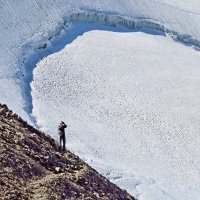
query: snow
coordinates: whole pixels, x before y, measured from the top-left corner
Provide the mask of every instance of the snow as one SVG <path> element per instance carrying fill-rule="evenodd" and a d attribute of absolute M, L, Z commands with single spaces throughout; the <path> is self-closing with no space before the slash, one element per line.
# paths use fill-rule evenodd
<path fill-rule="evenodd" d="M 180 40 L 190 44 L 195 44 L 199 47 L 200 33 L 200 4 L 198 0 L 186 1 L 178 1 L 178 3 L 173 0 L 124 0 L 113 1 L 97 0 L 93 1 L 87 0 L 66 1 L 62 0 L 55 1 L 51 0 L 37 0 L 29 1 L 21 0 L 16 2 L 9 0 L 1 2 L 0 11 L 0 29 L 1 33 L 0 42 L 0 67 L 0 91 L 5 91 L 5 81 L 8 81 L 10 86 L 6 89 L 15 92 L 0 96 L 0 102 L 8 104 L 10 108 L 19 113 L 23 117 L 28 119 L 27 113 L 31 113 L 32 105 L 29 85 L 32 79 L 32 71 L 38 61 L 43 57 L 51 53 L 49 49 L 55 38 L 60 35 L 62 29 L 66 29 L 65 24 L 70 22 L 71 14 L 84 13 L 93 16 L 96 14 L 112 19 L 113 15 L 129 21 L 136 21 L 139 19 L 143 21 L 149 21 Z M 47 49 L 39 49 L 46 44 Z M 95 19 L 91 19 L 89 20 L 95 22 Z M 33 61 L 34 57 L 38 58 Z"/>
<path fill-rule="evenodd" d="M 1 2 L 0 9 L 0 102 L 5 103 L 15 112 L 19 114 L 30 123 L 40 125 L 42 129 L 48 131 L 55 136 L 55 128 L 61 119 L 70 124 L 68 146 L 115 182 L 127 189 L 141 199 L 199 199 L 199 175 L 198 160 L 199 124 L 198 104 L 199 94 L 198 88 L 199 72 L 199 52 L 191 48 L 194 47 L 198 50 L 200 46 L 200 0 L 181 1 L 169 0 L 73 0 L 34 0 L 30 1 L 20 0 L 16 1 L 8 0 Z M 72 61 L 66 61 L 61 55 L 68 50 L 72 55 L 65 55 Z M 66 87 L 67 97 L 62 93 L 63 87 Z M 33 99 L 30 84 L 33 80 Z M 51 54 L 53 55 L 40 62 L 38 61 Z M 111 32 L 100 32 L 91 30 L 106 30 Z M 182 42 L 191 47 L 185 46 L 174 41 Z M 66 49 L 57 54 L 52 54 L 64 48 Z M 71 71 L 66 76 L 66 67 Z M 113 37 L 117 37 L 119 41 L 112 41 Z M 119 157 L 112 157 L 119 151 Z M 100 68 L 90 68 L 94 64 Z M 73 71 L 73 66 L 77 67 L 78 71 Z M 47 73 L 40 75 L 34 75 L 40 72 Z M 83 44 L 82 49 L 75 47 Z M 32 72 L 38 63 L 33 76 Z M 48 84 L 55 87 L 54 91 Z M 51 64 L 48 59 L 53 60 Z M 70 82 L 66 77 L 71 78 Z M 87 77 L 89 82 L 85 82 Z M 67 102 L 67 107 L 63 106 Z"/>
<path fill-rule="evenodd" d="M 195 13 L 199 14 L 200 2 L 195 0 L 189 0 L 191 1 L 186 0 L 178 1 L 177 3 L 177 0 L 156 0 L 157 2 L 166 4 L 174 7 L 174 8 L 183 10 L 188 12 Z"/>
<path fill-rule="evenodd" d="M 32 83 L 33 113 L 36 117 L 39 125 L 45 130 L 49 130 L 56 137 L 56 126 L 62 118 L 68 125 L 68 146 L 84 158 L 90 157 L 92 166 L 99 168 L 106 174 L 105 165 L 111 166 L 111 174 L 116 171 L 122 175 L 107 175 L 115 182 L 125 188 L 130 192 L 137 195 L 141 199 L 197 199 L 200 195 L 200 169 L 199 165 L 200 149 L 195 147 L 200 146 L 199 123 L 200 116 L 197 112 L 200 108 L 199 98 L 200 70 L 199 66 L 200 60 L 200 53 L 192 48 L 173 41 L 171 38 L 160 35 L 152 35 L 140 32 L 129 33 L 125 32 L 101 31 L 94 30 L 83 34 L 59 52 L 51 55 L 39 62 L 34 70 L 34 79 Z M 136 174 L 140 177 L 135 178 Z"/>

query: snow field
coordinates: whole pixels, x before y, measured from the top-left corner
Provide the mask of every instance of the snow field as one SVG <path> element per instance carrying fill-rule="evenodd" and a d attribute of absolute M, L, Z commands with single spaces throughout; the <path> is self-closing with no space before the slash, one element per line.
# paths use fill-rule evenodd
<path fill-rule="evenodd" d="M 142 199 L 193 199 L 199 199 L 199 154 L 197 146 L 199 145 L 199 116 L 198 112 L 199 86 L 199 70 L 197 66 L 199 62 L 199 54 L 191 49 L 176 43 L 172 45 L 173 41 L 162 44 L 168 48 L 163 50 L 163 46 L 152 48 L 157 42 L 145 39 L 133 38 L 123 44 L 113 41 L 109 46 L 109 53 L 105 47 L 115 36 L 120 40 L 129 40 L 130 35 L 110 36 L 101 45 L 101 41 L 105 35 L 98 36 L 99 42 L 89 33 L 88 37 L 92 37 L 93 41 L 73 43 L 69 46 L 70 50 L 66 57 L 71 61 L 71 69 L 65 61 L 61 61 L 57 66 L 57 54 L 51 58 L 55 63 L 55 70 L 44 68 L 43 74 L 34 78 L 33 88 L 37 86 L 37 90 L 33 90 L 34 98 L 34 113 L 38 118 L 43 129 L 51 132 L 55 135 L 57 123 L 63 117 L 70 125 L 68 136 L 68 146 L 79 154 L 114 181 Z M 66 31 L 72 16 L 76 16 L 75 20 L 106 24 L 106 20 L 110 19 L 108 25 L 116 24 L 115 17 L 121 20 L 120 24 L 129 27 L 127 23 L 138 20 L 151 22 L 179 39 L 188 43 L 199 42 L 200 32 L 200 0 L 185 1 L 165 0 L 128 0 L 110 1 L 100 0 L 95 1 L 87 0 L 59 0 L 55 1 L 51 0 L 15 1 L 1 1 L 0 10 L 0 102 L 5 103 L 13 110 L 30 123 L 30 119 L 32 107 L 32 98 L 30 94 L 30 83 L 32 79 L 32 70 L 40 59 L 56 51 L 72 41 L 75 37 L 71 35 L 69 26 L 69 35 Z M 75 62 L 75 53 L 83 60 Z M 80 44 L 84 45 L 81 52 L 76 49 Z M 103 20 L 99 21 L 94 15 L 103 16 Z M 144 41 L 148 47 L 138 46 L 138 40 L 142 46 Z M 84 17 L 77 18 L 78 13 L 83 13 Z M 97 73 L 93 65 L 99 65 Z M 63 65 L 67 66 L 69 74 L 65 74 L 66 69 Z M 49 75 L 55 78 L 49 82 Z M 62 79 L 55 77 L 57 72 Z M 100 58 L 90 56 L 94 53 Z M 76 35 L 84 32 L 77 30 Z M 104 51 L 108 56 L 100 55 Z M 87 49 L 87 42 L 91 43 Z M 67 88 L 63 95 L 63 88 Z M 169 168 L 175 170 L 167 172 Z M 46 78 L 41 81 L 41 76 Z M 135 48 L 129 45 L 133 43 Z M 119 66 L 118 70 L 113 66 Z M 87 39 L 84 34 L 83 40 Z M 164 61 L 160 58 L 165 56 Z M 43 64 L 49 66 L 48 62 Z M 115 48 L 119 49 L 118 54 Z M 148 53 L 150 57 L 145 57 Z M 115 56 L 115 60 L 110 58 Z M 59 70 L 55 71 L 59 65 Z M 50 86 L 56 90 L 51 90 Z M 112 156 L 119 152 L 117 156 Z M 158 164 L 159 169 L 155 168 Z M 141 56 L 137 55 L 139 51 Z M 165 62 L 166 66 L 162 67 Z M 98 64 L 102 62 L 102 66 Z"/>
<path fill-rule="evenodd" d="M 133 194 L 137 194 L 140 199 L 197 199 L 200 195 L 200 172 L 199 162 L 200 152 L 198 146 L 200 145 L 199 124 L 200 95 L 199 90 L 200 77 L 199 68 L 200 59 L 199 52 L 174 41 L 170 38 L 158 35 L 151 35 L 139 32 L 133 33 L 118 33 L 103 31 L 90 31 L 79 37 L 72 43 L 66 46 L 63 50 L 44 59 L 38 64 L 34 71 L 34 80 L 32 84 L 33 112 L 40 126 L 46 131 L 50 131 L 55 137 L 57 124 L 62 120 L 69 124 L 68 135 L 68 147 L 87 159 L 92 160 L 93 165 L 105 171 L 105 165 L 123 175 L 118 179 L 113 178 L 119 185 L 123 186 Z M 139 183 L 135 175 L 141 177 Z"/>
<path fill-rule="evenodd" d="M 39 62 L 38 54 L 46 55 L 54 38 L 60 35 L 62 29 L 66 28 L 64 24 L 69 23 L 71 14 L 82 13 L 101 14 L 112 18 L 113 14 L 119 17 L 124 17 L 124 18 L 149 20 L 155 22 L 162 27 L 164 27 L 181 40 L 183 40 L 187 43 L 199 43 L 200 29 L 199 25 L 200 17 L 199 12 L 200 4 L 198 0 L 187 1 L 161 0 L 121 0 L 117 1 L 109 0 L 110 1 L 100 0 L 96 1 L 84 0 L 69 1 L 61 0 L 56 1 L 50 0 L 39 0 L 27 1 L 23 0 L 15 1 L 10 0 L 6 1 L 2 1 L 0 7 L 0 29 L 1 33 L 0 42 L 0 91 L 13 91 L 14 93 L 9 92 L 0 96 L 0 101 L 7 104 L 12 109 L 30 122 L 29 115 L 32 109 L 32 105 L 29 85 L 32 79 L 32 70 L 36 64 L 31 59 L 37 57 Z M 41 49 L 45 44 L 47 49 Z M 5 86 L 8 81 L 9 87 Z"/>

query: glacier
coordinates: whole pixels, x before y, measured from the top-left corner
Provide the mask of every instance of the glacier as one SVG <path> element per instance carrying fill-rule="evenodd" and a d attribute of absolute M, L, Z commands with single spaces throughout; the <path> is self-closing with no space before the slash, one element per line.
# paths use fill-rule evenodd
<path fill-rule="evenodd" d="M 200 16 L 199 11 L 199 2 L 194 0 L 189 2 L 185 0 L 177 3 L 173 0 L 133 0 L 121 0 L 115 1 L 111 0 L 107 1 L 101 0 L 96 1 L 84 0 L 68 1 L 60 0 L 55 3 L 53 0 L 40 0 L 29 1 L 21 0 L 16 2 L 10 1 L 2 1 L 0 9 L 1 36 L 0 41 L 1 46 L 0 51 L 1 56 L 0 63 L 1 67 L 0 70 L 1 78 L 0 80 L 1 102 L 7 102 L 10 108 L 21 114 L 21 116 L 29 119 L 31 110 L 32 109 L 29 84 L 32 78 L 32 69 L 35 67 L 31 65 L 29 61 L 26 65 L 26 60 L 32 59 L 45 51 L 42 47 L 50 47 L 54 38 L 59 36 L 62 30 L 66 28 L 65 24 L 71 20 L 85 20 L 105 24 L 107 19 L 110 25 L 119 23 L 132 28 L 133 24 L 138 24 L 138 26 L 148 26 L 159 29 L 164 30 L 179 40 L 191 45 L 195 45 L 199 47 L 200 28 L 199 27 Z M 8 85 L 8 90 L 13 91 L 5 93 L 5 85 Z M 34 64 L 42 58 L 42 56 L 35 60 Z M 49 54 L 47 50 L 45 55 Z"/>
<path fill-rule="evenodd" d="M 83 34 L 94 29 L 107 30 L 114 32 L 132 32 L 137 34 L 138 31 L 147 32 L 157 38 L 157 35 L 174 38 L 174 43 L 179 42 L 184 44 L 183 47 L 192 48 L 197 56 L 193 63 L 199 64 L 198 56 L 198 52 L 200 45 L 200 2 L 196 0 L 189 1 L 185 0 L 180 1 L 170 0 L 111 0 L 107 1 L 103 0 L 68 0 L 70 1 L 60 0 L 56 1 L 50 0 L 37 0 L 29 1 L 21 0 L 17 1 L 7 0 L 2 0 L 0 7 L 0 29 L 1 33 L 0 42 L 0 99 L 1 103 L 6 103 L 13 111 L 18 113 L 30 123 L 41 126 L 41 128 L 54 134 L 53 127 L 47 127 L 46 124 L 50 119 L 41 119 L 43 113 L 37 113 L 33 103 L 30 83 L 38 80 L 37 77 L 33 77 L 33 71 L 39 61 L 44 58 L 59 51 L 74 42 Z M 159 194 L 156 199 L 175 199 L 169 194 L 165 195 L 166 184 L 164 184 L 165 189 L 158 189 L 158 183 L 146 174 L 136 170 L 131 174 L 130 170 L 124 169 L 120 166 L 110 165 L 98 157 L 99 152 L 95 148 L 83 146 L 84 142 L 74 144 L 72 138 L 68 146 L 80 153 L 85 159 L 110 178 L 123 186 L 141 199 L 149 199 L 151 192 L 155 200 L 155 193 Z M 188 192 L 187 198 L 194 199 L 199 199 L 199 193 L 194 194 L 196 190 L 191 189 L 192 192 Z M 187 129 L 190 134 L 195 135 L 198 128 L 197 124 Z M 194 101 L 195 105 L 192 110 L 198 118 L 197 110 L 197 101 Z M 191 77 L 198 81 L 198 76 L 192 74 L 191 76 L 185 75 L 190 80 Z M 199 174 L 196 170 L 193 179 L 199 178 Z M 90 131 L 77 122 L 82 127 L 82 131 Z M 196 88 L 199 82 L 194 82 L 192 86 Z M 81 140 L 80 136 L 74 135 L 77 141 Z M 192 159 L 191 162 L 194 164 L 199 160 Z M 86 154 L 81 151 L 81 146 L 85 150 Z M 139 189 L 134 189 L 130 186 L 133 185 Z M 94 26 L 86 25 L 93 22 Z M 75 28 L 82 25 L 82 29 Z M 72 119 L 65 117 L 69 122 Z M 177 193 L 172 190 L 168 190 L 172 193 Z M 182 56 L 174 58 L 179 60 Z M 194 71 L 198 74 L 198 70 L 195 69 Z M 96 161 L 91 162 L 89 158 Z M 109 173 L 105 172 L 110 168 Z M 188 64 L 188 60 L 184 61 Z M 196 155 L 198 155 L 194 147 Z M 175 56 L 178 53 L 174 52 Z M 148 193 L 147 197 L 144 196 Z M 146 161 L 150 158 L 149 156 Z"/>

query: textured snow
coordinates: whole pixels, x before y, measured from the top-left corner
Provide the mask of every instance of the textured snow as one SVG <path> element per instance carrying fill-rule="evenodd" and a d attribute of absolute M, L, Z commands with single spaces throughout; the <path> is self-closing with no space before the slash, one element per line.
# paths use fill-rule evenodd
<path fill-rule="evenodd" d="M 50 0 L 38 0 L 28 1 L 22 0 L 16 1 L 9 0 L 1 2 L 0 11 L 0 32 L 1 30 L 0 45 L 0 91 L 5 91 L 5 88 L 16 93 L 4 94 L 0 96 L 0 101 L 6 103 L 16 112 L 20 113 L 23 117 L 28 118 L 26 112 L 31 112 L 32 107 L 31 103 L 30 88 L 29 84 L 32 79 L 32 70 L 39 59 L 45 55 L 39 57 L 36 55 L 48 52 L 40 48 L 46 44 L 47 49 L 50 47 L 54 37 L 60 35 L 61 29 L 65 28 L 64 24 L 69 21 L 71 14 L 80 13 L 95 13 L 110 16 L 116 15 L 131 20 L 135 19 L 149 20 L 156 23 L 169 33 L 175 34 L 178 39 L 183 40 L 187 43 L 199 43 L 200 31 L 200 2 L 197 0 L 188 1 L 160 0 L 120 0 L 116 1 L 112 0 L 97 0 L 93 1 L 89 0 L 60 0 L 56 1 Z M 9 88 L 5 87 L 5 82 L 9 82 Z M 33 57 L 37 57 L 33 62 Z M 19 107 L 14 106 L 19 104 Z"/>
<path fill-rule="evenodd" d="M 30 1 L 20 0 L 16 1 L 8 0 L 2 0 L 0 8 L 0 102 L 5 103 L 12 109 L 30 122 L 34 123 L 32 116 L 32 108 L 41 128 L 55 135 L 55 128 L 60 120 L 66 121 L 70 124 L 68 146 L 82 156 L 96 168 L 118 184 L 122 186 L 141 199 L 199 199 L 199 154 L 197 146 L 199 146 L 199 116 L 198 112 L 199 86 L 199 52 L 156 34 L 170 35 L 174 39 L 196 47 L 200 46 L 200 0 L 181 1 L 169 0 L 59 0 L 34 0 Z M 49 57 L 40 63 L 34 73 L 33 92 L 34 97 L 32 106 L 32 100 L 30 84 L 33 78 L 32 71 L 39 60 L 62 49 L 67 45 L 64 51 Z M 140 30 L 154 35 L 138 33 L 119 33 L 95 32 L 83 33 L 94 29 L 109 30 L 115 32 L 125 32 L 134 31 L 135 28 L 144 28 Z M 71 53 L 65 57 L 72 60 L 67 60 L 61 56 L 67 52 Z M 95 23 L 90 27 L 83 21 Z M 73 65 L 77 67 L 78 71 L 74 71 Z M 56 89 L 52 91 L 48 84 Z M 111 26 L 106 28 L 100 24 Z M 83 45 L 81 49 L 74 47 Z M 81 34 L 85 35 L 75 40 Z M 52 59 L 53 66 L 48 59 Z M 62 107 L 64 102 L 67 107 Z M 120 26 L 126 26 L 128 30 Z M 62 92 L 64 85 L 66 90 Z M 75 20 L 81 22 L 76 24 Z M 51 82 L 48 75 L 52 77 Z M 157 34 L 153 29 L 158 30 Z M 43 72 L 42 77 L 39 72 Z"/>
<path fill-rule="evenodd" d="M 102 171 L 118 184 L 129 190 L 132 194 L 136 194 L 141 199 L 149 200 L 162 199 L 198 199 L 200 195 L 200 158 L 200 151 L 198 147 L 200 145 L 199 124 L 200 116 L 198 111 L 200 107 L 199 101 L 200 97 L 199 87 L 200 81 L 200 53 L 191 48 L 175 42 L 171 38 L 158 35 L 151 35 L 144 33 L 118 33 L 102 31 L 90 31 L 79 37 L 72 43 L 66 46 L 63 50 L 40 61 L 34 71 L 34 81 L 32 82 L 33 112 L 40 126 L 45 130 L 51 131 L 56 138 L 56 126 L 62 118 L 69 124 L 68 137 L 68 146 L 83 157 L 91 159 L 95 166 L 99 161 L 99 168 L 103 167 Z M 112 168 L 109 173 L 105 172 L 104 165 Z M 110 173 L 116 171 L 114 175 Z"/>
<path fill-rule="evenodd" d="M 174 0 L 156 0 L 157 2 L 166 4 L 174 7 L 174 8 L 183 10 L 189 12 L 194 13 L 198 13 L 199 15 L 200 1 L 194 0 L 189 0 L 191 1 L 185 0 L 180 1 Z"/>

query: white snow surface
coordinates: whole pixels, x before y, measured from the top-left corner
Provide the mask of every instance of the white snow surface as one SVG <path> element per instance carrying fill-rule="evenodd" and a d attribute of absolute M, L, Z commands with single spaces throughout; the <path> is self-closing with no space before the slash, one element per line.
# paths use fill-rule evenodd
<path fill-rule="evenodd" d="M 191 48 L 175 42 L 171 38 L 158 35 L 152 35 L 140 32 L 130 33 L 122 33 L 103 31 L 90 31 L 79 37 L 72 43 L 66 46 L 63 50 L 40 61 L 34 71 L 34 79 L 32 83 L 33 113 L 36 117 L 39 124 L 45 130 L 50 130 L 56 134 L 56 126 L 61 119 L 68 123 L 68 146 L 83 157 L 91 157 L 94 166 L 112 179 L 118 184 L 137 196 L 141 199 L 149 200 L 162 199 L 180 199 L 184 200 L 191 199 L 200 199 L 200 152 L 199 148 L 200 144 L 199 124 L 200 94 L 199 90 L 200 80 L 200 53 Z M 104 166 L 109 165 L 115 171 L 105 172 Z"/>
<path fill-rule="evenodd" d="M 119 185 L 125 188 L 140 199 L 188 199 L 195 200 L 200 198 L 199 185 L 199 154 L 198 150 L 199 142 L 199 115 L 198 111 L 199 105 L 199 52 L 156 33 L 154 29 L 162 31 L 171 36 L 192 46 L 200 46 L 200 0 L 194 0 L 68 0 L 17 0 L 2 0 L 0 6 L 0 102 L 5 103 L 13 110 L 31 123 L 35 122 L 32 116 L 32 109 L 37 121 L 43 130 L 48 131 L 55 136 L 56 127 L 61 118 L 69 124 L 68 141 L 68 146 L 93 166 Z M 126 33 L 130 31 L 121 25 L 132 29 L 150 26 L 151 30 L 144 29 L 145 33 L 134 32 Z M 64 50 L 45 59 L 38 64 L 32 78 L 32 72 L 39 60 L 48 55 L 61 50 L 66 45 Z M 94 29 L 109 30 L 109 32 L 89 31 Z M 32 100 L 30 84 L 33 78 L 32 91 Z M 95 23 L 89 25 L 83 21 Z M 117 27 L 106 27 L 99 24 Z M 77 25 L 74 21 L 80 21 Z"/>
<path fill-rule="evenodd" d="M 88 0 L 57 0 L 56 2 L 53 0 L 20 0 L 16 1 L 8 0 L 2 0 L 0 7 L 0 66 L 0 102 L 8 104 L 10 108 L 19 113 L 23 117 L 28 119 L 27 112 L 32 112 L 29 82 L 31 82 L 31 74 L 35 64 L 42 56 L 31 62 L 38 54 L 45 52 L 49 54 L 48 50 L 51 46 L 54 36 L 58 36 L 65 27 L 63 24 L 70 20 L 71 14 L 78 13 L 94 13 L 103 14 L 109 16 L 115 15 L 125 17 L 123 18 L 150 20 L 155 21 L 159 26 L 164 26 L 163 30 L 171 30 L 168 32 L 179 34 L 179 39 L 183 39 L 184 34 L 184 41 L 191 42 L 191 38 L 196 41 L 200 41 L 200 0 L 194 0 L 190 1 L 182 0 L 177 1 L 173 0 Z M 46 43 L 47 50 L 38 49 Z"/>
<path fill-rule="evenodd" d="M 35 0 L 29 1 L 21 0 L 17 1 L 7 0 L 2 0 L 0 7 L 0 35 L 1 33 L 0 42 L 0 67 L 0 90 L 1 92 L 0 101 L 8 104 L 15 111 L 28 118 L 27 114 L 24 111 L 24 109 L 31 110 L 26 108 L 29 100 L 24 99 L 27 93 L 26 84 L 30 82 L 30 77 L 26 78 L 26 72 L 31 75 L 32 67 L 28 64 L 24 65 L 25 59 L 27 59 L 38 54 L 38 48 L 46 42 L 48 48 L 52 42 L 47 39 L 59 34 L 63 26 L 64 21 L 69 20 L 72 13 L 85 12 L 90 12 L 103 13 L 109 15 L 115 15 L 134 18 L 151 19 L 166 27 L 166 28 L 179 33 L 180 34 L 188 34 L 194 39 L 199 39 L 200 35 L 200 4 L 198 0 L 188 1 L 185 0 L 176 2 L 172 0 L 156 0 L 111 0 L 107 1 L 103 0 L 94 1 L 90 0 L 67 0 L 69 1 L 61 0 L 56 1 L 50 0 Z M 4 92 L 6 87 L 7 91 L 13 91 L 12 93 Z M 25 76 L 21 77 L 23 73 Z"/>

